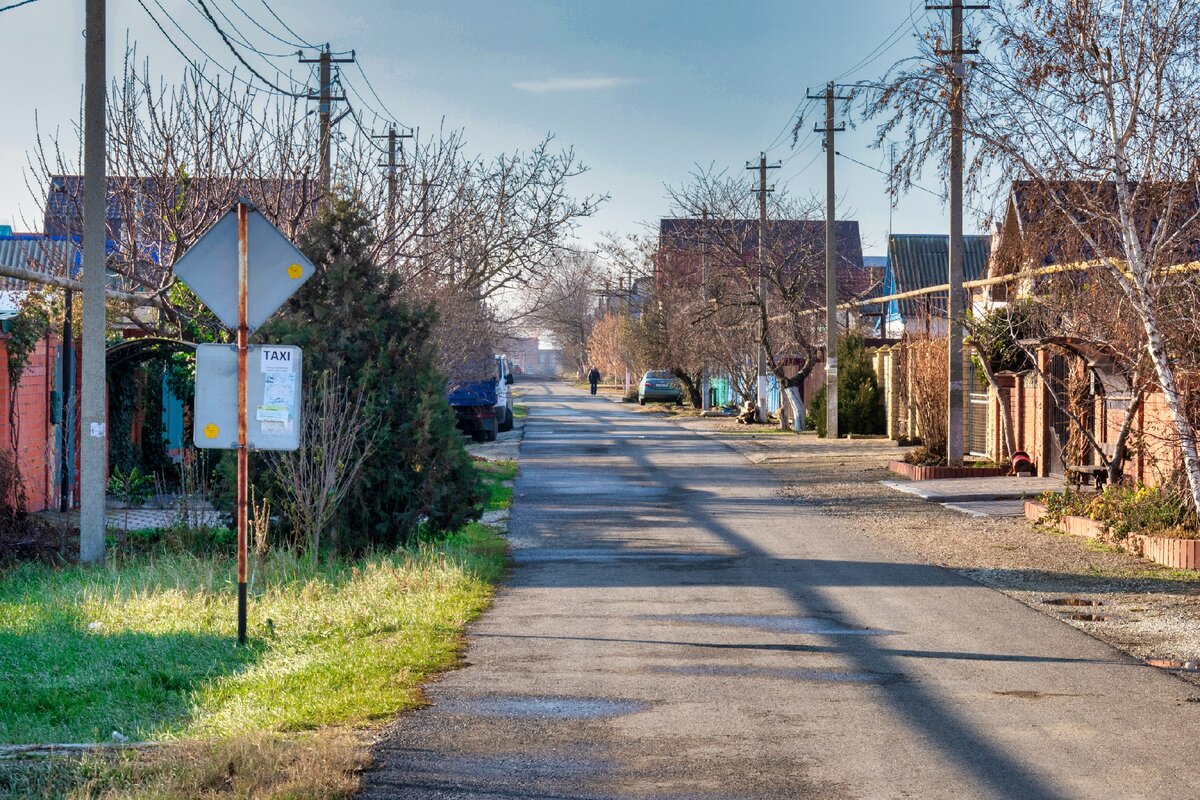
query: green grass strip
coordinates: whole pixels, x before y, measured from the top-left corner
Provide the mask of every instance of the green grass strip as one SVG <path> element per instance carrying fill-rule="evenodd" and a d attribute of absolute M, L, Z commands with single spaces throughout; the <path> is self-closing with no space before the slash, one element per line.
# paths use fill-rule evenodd
<path fill-rule="evenodd" d="M 233 736 L 255 731 L 292 731 L 385 718 L 420 702 L 419 685 L 424 677 L 455 662 L 462 627 L 483 611 L 505 567 L 505 544 L 489 528 L 475 523 L 445 541 L 409 550 L 314 566 L 285 552 L 272 552 L 256 571 L 250 607 L 250 646 L 236 648 L 234 566 L 231 559 L 172 554 L 149 556 L 102 568 L 26 565 L 0 574 L 0 716 L 0 743 L 105 742 L 115 730 L 132 740 Z M 497 469 L 496 475 L 515 473 L 515 465 Z"/>

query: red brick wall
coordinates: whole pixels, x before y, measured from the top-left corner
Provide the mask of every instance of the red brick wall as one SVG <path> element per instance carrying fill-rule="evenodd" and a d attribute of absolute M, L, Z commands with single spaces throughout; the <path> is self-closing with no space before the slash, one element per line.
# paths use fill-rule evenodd
<path fill-rule="evenodd" d="M 1180 463 L 1180 454 L 1176 444 L 1169 412 L 1159 393 L 1155 392 L 1146 396 L 1127 442 L 1134 455 L 1125 463 L 1125 473 L 1128 478 L 1150 485 L 1161 484 Z M 1025 451 L 1035 460 L 1041 474 L 1046 475 L 1050 465 L 1043 463 L 1048 457 L 1049 398 L 1045 396 L 1036 373 L 1030 372 L 1013 378 L 1015 385 L 996 400 L 993 415 L 1001 413 L 1001 402 L 1007 401 L 1013 423 L 1016 449 Z M 1123 412 L 1105 409 L 1097 404 L 1097 439 L 1103 443 L 1115 442 L 1123 419 Z M 1003 449 L 997 424 L 992 441 L 994 459 Z M 998 381 L 1003 389 L 1008 382 L 1007 376 L 1001 376 Z"/>
<path fill-rule="evenodd" d="M 43 339 L 32 352 L 16 390 L 12 419 L 15 424 L 15 437 L 9 414 L 12 391 L 8 376 L 8 337 L 0 334 L 0 446 L 11 452 L 15 442 L 17 464 L 23 478 L 28 510 L 42 511 L 57 500 L 54 462 L 57 450 L 53 429 L 49 422 L 50 393 L 56 383 L 54 373 L 57 368 L 58 338 Z"/>

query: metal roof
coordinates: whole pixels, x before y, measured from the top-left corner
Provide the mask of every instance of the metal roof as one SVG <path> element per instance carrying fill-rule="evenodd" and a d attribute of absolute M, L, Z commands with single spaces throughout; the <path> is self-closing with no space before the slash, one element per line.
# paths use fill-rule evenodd
<path fill-rule="evenodd" d="M 79 253 L 77 243 L 59 238 L 52 238 L 37 234 L 14 234 L 0 237 L 0 265 L 8 266 L 55 276 L 68 276 L 67 263 L 71 262 L 70 277 L 77 277 L 79 270 Z M 28 282 L 16 278 L 0 277 L 0 290 L 16 291 L 28 289 Z"/>
<path fill-rule="evenodd" d="M 948 283 L 949 235 L 895 234 L 890 237 L 888 260 L 894 283 L 893 291 L 900 293 Z M 964 236 L 964 257 L 963 280 L 968 281 L 985 277 L 990 253 L 990 237 L 985 235 Z M 931 314 L 944 316 L 946 312 L 946 293 L 935 293 L 919 298 L 911 298 L 898 301 L 900 312 L 905 319 L 927 311 Z"/>

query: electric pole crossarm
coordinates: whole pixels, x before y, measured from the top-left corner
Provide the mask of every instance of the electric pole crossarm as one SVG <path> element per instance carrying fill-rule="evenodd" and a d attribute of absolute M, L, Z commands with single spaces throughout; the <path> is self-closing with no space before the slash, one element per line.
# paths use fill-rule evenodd
<path fill-rule="evenodd" d="M 345 97 L 332 95 L 333 71 L 333 64 L 352 63 L 356 60 L 353 50 L 349 58 L 334 58 L 327 43 L 317 59 L 299 58 L 301 64 L 314 63 L 319 64 L 319 92 L 308 96 L 311 99 L 320 101 L 318 108 L 320 123 L 320 179 L 323 203 L 328 204 L 331 195 L 332 173 L 331 155 L 332 128 L 336 121 L 331 116 L 332 102 L 345 102 Z"/>

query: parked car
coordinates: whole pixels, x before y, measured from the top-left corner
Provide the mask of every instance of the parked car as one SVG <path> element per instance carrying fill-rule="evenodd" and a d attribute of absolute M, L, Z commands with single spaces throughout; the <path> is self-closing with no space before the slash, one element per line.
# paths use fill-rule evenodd
<path fill-rule="evenodd" d="M 497 354 L 494 358 L 495 375 L 482 380 L 460 381 L 449 386 L 448 400 L 457 417 L 458 427 L 478 442 L 496 441 L 497 433 L 512 430 L 513 426 L 513 397 L 511 389 L 514 379 L 506 356 Z"/>
<path fill-rule="evenodd" d="M 683 400 L 683 391 L 678 382 L 670 372 L 661 370 L 651 370 L 644 374 L 638 385 L 638 403 L 644 405 L 648 400 L 654 402 L 671 402 L 682 405 Z"/>

